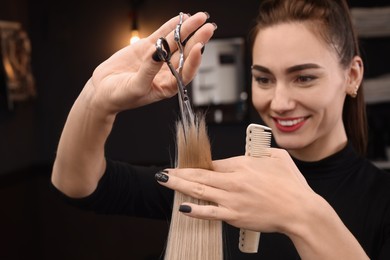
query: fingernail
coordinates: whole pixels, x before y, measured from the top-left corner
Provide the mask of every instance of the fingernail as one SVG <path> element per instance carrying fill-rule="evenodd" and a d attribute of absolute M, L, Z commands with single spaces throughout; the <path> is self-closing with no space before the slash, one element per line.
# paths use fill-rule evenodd
<path fill-rule="evenodd" d="M 189 13 L 186 14 L 190 17 L 191 17 L 191 14 Z"/>
<path fill-rule="evenodd" d="M 201 54 L 203 54 L 205 49 L 205 45 L 203 45 L 203 47 L 201 49 Z"/>
<path fill-rule="evenodd" d="M 214 26 L 214 30 L 216 30 L 218 28 L 217 24 L 213 22 L 212 25 Z"/>
<path fill-rule="evenodd" d="M 157 51 L 155 51 L 152 56 L 152 59 L 157 62 L 161 62 L 162 61 L 160 57 L 161 56 L 159 56 Z"/>
<path fill-rule="evenodd" d="M 206 11 L 204 11 L 204 13 L 207 17 L 208 20 L 210 18 L 210 14 Z"/>
<path fill-rule="evenodd" d="M 155 179 L 160 182 L 166 183 L 168 181 L 169 177 L 166 173 L 168 173 L 168 172 L 164 170 L 164 171 L 159 172 L 155 174 Z"/>
<path fill-rule="evenodd" d="M 190 213 L 192 209 L 190 206 L 186 205 L 180 205 L 179 210 L 180 212 L 185 213 Z"/>

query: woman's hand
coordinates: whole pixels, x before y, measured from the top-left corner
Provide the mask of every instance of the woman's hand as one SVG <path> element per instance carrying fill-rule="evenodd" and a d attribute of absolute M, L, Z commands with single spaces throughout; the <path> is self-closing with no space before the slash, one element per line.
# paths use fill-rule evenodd
<path fill-rule="evenodd" d="M 236 227 L 265 232 L 286 232 L 289 227 L 285 227 L 284 223 L 292 224 L 299 222 L 299 214 L 307 201 L 315 195 L 295 165 L 291 158 L 285 150 L 270 148 L 271 157 L 256 158 L 245 156 L 236 157 L 212 162 L 214 171 L 199 169 L 169 169 L 169 181 L 161 184 L 190 196 L 215 203 L 219 206 L 202 206 L 188 203 L 184 204 L 192 209 L 187 215 L 198 218 L 223 220 Z M 189 210 L 187 206 L 184 211 Z"/>
<path fill-rule="evenodd" d="M 202 219 L 221 220 L 239 228 L 263 232 L 278 232 L 287 235 L 292 241 L 302 259 L 369 259 L 354 236 L 345 226 L 331 206 L 320 196 L 313 191 L 295 165 L 288 153 L 284 150 L 269 147 L 270 157 L 255 158 L 246 156 L 241 156 L 213 162 L 214 171 L 199 169 L 169 169 L 168 174 L 161 172 L 156 174 L 156 179 L 163 185 L 198 199 L 215 202 L 218 206 L 183 203 L 180 208 L 183 213 L 189 216 Z"/>
<path fill-rule="evenodd" d="M 138 107 L 158 101 L 162 99 L 172 97 L 177 91 L 177 83 L 166 64 L 153 60 L 152 57 L 156 49 L 155 45 L 158 38 L 165 36 L 173 53 L 171 60 L 174 66 L 178 67 L 178 58 L 179 56 L 173 34 L 175 28 L 179 21 L 178 15 L 167 22 L 147 38 L 142 39 L 135 43 L 120 50 L 96 68 L 91 79 L 88 83 L 89 90 L 86 96 L 90 99 L 92 106 L 114 114 L 124 110 Z M 186 39 L 190 34 L 196 31 L 187 42 L 185 46 L 185 61 L 183 69 L 183 80 L 187 83 L 191 81 L 195 75 L 201 61 L 201 50 L 205 43 L 209 41 L 215 29 L 215 24 L 207 23 L 208 13 L 200 12 L 190 17 L 184 16 L 184 21 L 181 27 L 181 32 L 182 40 Z"/>
<path fill-rule="evenodd" d="M 64 193 L 72 197 L 84 197 L 92 193 L 96 188 L 98 182 L 105 171 L 106 165 L 104 146 L 114 123 L 116 114 L 124 110 L 139 107 L 174 95 L 177 91 L 177 82 L 164 62 L 155 61 L 152 57 L 156 49 L 155 45 L 158 38 L 162 37 L 166 38 L 173 53 L 177 48 L 173 36 L 173 32 L 179 22 L 179 16 L 168 21 L 150 36 L 120 50 L 107 60 L 98 66 L 75 102 L 69 114 L 60 139 L 53 168 L 52 179 L 53 184 Z M 189 17 L 187 14 L 181 27 L 181 34 L 184 39 L 196 31 L 187 42 L 185 48 L 185 61 L 183 69 L 183 80 L 188 83 L 194 76 L 201 62 L 201 48 L 211 37 L 215 29 L 214 25 L 206 22 L 209 14 L 201 12 Z M 178 52 L 172 55 L 171 60 L 174 66 L 178 64 Z"/>

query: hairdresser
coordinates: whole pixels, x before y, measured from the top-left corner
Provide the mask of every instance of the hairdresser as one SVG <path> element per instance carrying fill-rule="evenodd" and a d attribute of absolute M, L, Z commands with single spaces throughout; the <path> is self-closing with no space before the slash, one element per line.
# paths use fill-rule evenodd
<path fill-rule="evenodd" d="M 273 135 L 279 148 L 270 148 L 270 157 L 256 158 L 241 156 L 213 162 L 214 171 L 198 169 L 168 169 L 155 175 L 158 169 L 138 167 L 104 158 L 104 144 L 112 128 L 117 113 L 171 97 L 176 94 L 176 82 L 166 66 L 154 55 L 156 39 L 166 35 L 170 45 L 174 49 L 173 31 L 179 18 L 173 18 L 148 37 L 119 51 L 99 66 L 85 86 L 70 112 L 60 140 L 52 176 L 52 183 L 71 203 L 100 212 L 164 218 L 169 215 L 173 192 L 165 187 L 199 198 L 215 202 L 219 206 L 200 206 L 185 202 L 179 210 L 190 217 L 222 220 L 234 226 L 262 232 L 259 252 L 252 259 L 390 259 L 390 175 L 372 165 L 364 156 L 367 137 L 362 80 L 364 68 L 346 2 L 339 0 L 290 0 L 266 1 L 261 2 L 257 24 L 252 32 L 252 102 L 265 123 L 273 129 Z M 196 73 L 201 61 L 201 49 L 212 36 L 215 26 L 206 22 L 208 15 L 203 12 L 185 18 L 182 28 L 183 37 L 197 31 L 187 42 L 185 50 L 187 59 L 183 69 L 184 81 L 189 83 Z M 171 59 L 177 65 L 178 57 L 176 52 Z"/>

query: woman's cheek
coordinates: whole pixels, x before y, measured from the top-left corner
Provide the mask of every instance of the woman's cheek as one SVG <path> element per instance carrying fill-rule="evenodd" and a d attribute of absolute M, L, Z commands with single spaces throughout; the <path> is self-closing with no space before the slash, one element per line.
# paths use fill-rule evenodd
<path fill-rule="evenodd" d="M 259 91 L 254 88 L 252 90 L 252 101 L 253 105 L 257 111 L 257 112 L 262 114 L 263 113 L 267 110 L 267 103 L 270 104 L 270 101 L 268 97 Z"/>

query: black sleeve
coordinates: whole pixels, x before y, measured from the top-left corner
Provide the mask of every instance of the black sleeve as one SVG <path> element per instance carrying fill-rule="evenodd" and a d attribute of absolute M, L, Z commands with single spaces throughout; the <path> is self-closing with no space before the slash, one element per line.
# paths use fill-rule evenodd
<path fill-rule="evenodd" d="M 150 167 L 136 166 L 126 163 L 107 160 L 107 166 L 104 174 L 98 184 L 97 188 L 93 193 L 86 197 L 78 199 L 71 198 L 62 193 L 51 184 L 53 191 L 68 203 L 80 208 L 93 211 L 100 214 L 117 214 L 151 218 L 166 219 L 170 220 L 173 200 L 173 191 L 158 184 L 154 177 L 155 173 L 162 169 L 161 167 Z"/>
<path fill-rule="evenodd" d="M 386 260 L 390 259 L 390 239 L 387 239 L 381 251 L 380 256 L 378 259 L 382 260 Z"/>
<path fill-rule="evenodd" d="M 384 242 L 382 247 L 380 251 L 380 255 L 378 259 L 381 260 L 389 260 L 390 258 L 390 208 L 388 207 L 384 218 L 385 220 L 385 225 L 383 235 L 384 233 Z"/>

